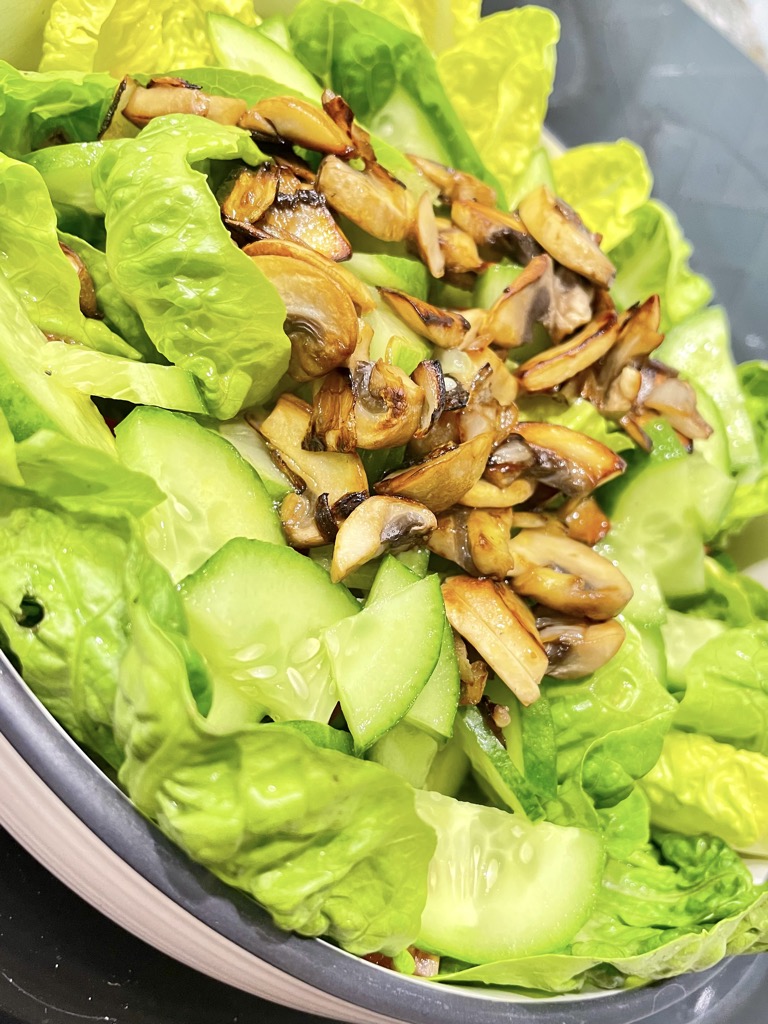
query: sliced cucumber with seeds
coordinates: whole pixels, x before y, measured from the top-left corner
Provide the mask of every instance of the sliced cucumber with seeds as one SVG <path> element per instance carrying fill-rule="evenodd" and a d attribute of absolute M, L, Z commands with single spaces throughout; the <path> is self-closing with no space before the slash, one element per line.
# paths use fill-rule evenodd
<path fill-rule="evenodd" d="M 289 548 L 254 540 L 234 539 L 227 544 L 179 587 L 188 617 L 191 643 L 204 656 L 214 685 L 212 707 L 208 719 L 211 728 L 227 731 L 268 716 L 278 721 L 306 720 L 327 723 L 338 700 L 327 653 L 319 638 L 323 630 L 349 617 L 355 617 L 360 606 L 343 585 L 331 583 L 327 573 L 306 557 Z"/>

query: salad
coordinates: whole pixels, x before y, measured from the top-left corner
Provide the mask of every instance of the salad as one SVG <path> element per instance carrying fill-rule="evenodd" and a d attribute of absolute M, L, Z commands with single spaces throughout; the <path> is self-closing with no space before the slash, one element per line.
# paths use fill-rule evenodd
<path fill-rule="evenodd" d="M 691 251 L 672 212 L 654 199 L 644 155 L 626 139 L 553 154 L 540 141 L 555 65 L 556 17 L 532 6 L 479 19 L 479 4 L 455 0 L 447 11 L 424 0 L 307 0 L 256 15 L 248 0 L 155 0 L 149 5 L 55 0 L 38 73 L 0 65 L 0 646 L 37 696 L 144 814 L 193 859 L 262 904 L 280 928 L 319 937 L 404 974 L 550 993 L 629 986 L 708 967 L 729 954 L 768 950 L 768 893 L 744 860 L 768 856 L 768 592 L 737 569 L 728 546 L 748 522 L 768 512 L 768 365 L 732 363 L 726 317 L 688 261 Z"/>

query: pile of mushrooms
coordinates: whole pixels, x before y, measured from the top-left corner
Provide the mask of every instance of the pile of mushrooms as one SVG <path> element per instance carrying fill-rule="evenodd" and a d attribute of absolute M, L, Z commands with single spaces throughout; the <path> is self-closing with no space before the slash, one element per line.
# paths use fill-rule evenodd
<path fill-rule="evenodd" d="M 543 675 L 567 680 L 587 676 L 615 655 L 625 634 L 616 618 L 632 596 L 632 588 L 617 566 L 594 549 L 610 528 L 594 492 L 625 469 L 624 461 L 607 445 L 565 426 L 521 419 L 519 400 L 544 393 L 565 402 L 586 399 L 644 448 L 652 444 L 644 428 L 652 418 L 665 417 L 687 445 L 711 432 L 698 413 L 692 387 L 651 356 L 660 343 L 658 298 L 619 312 L 609 294 L 615 268 L 576 213 L 545 186 L 532 190 L 512 213 L 499 210 L 493 188 L 469 174 L 414 155 L 409 188 L 378 163 L 370 138 L 342 98 L 326 89 L 320 106 L 298 97 L 271 97 L 249 108 L 240 100 L 210 96 L 184 80 L 164 78 L 143 85 L 124 79 L 104 127 L 103 137 L 141 128 L 157 115 L 183 111 L 247 129 L 268 158 L 259 167 L 239 167 L 219 195 L 223 223 L 284 300 L 292 355 L 283 392 L 270 410 L 251 410 L 246 417 L 293 486 L 279 509 L 289 543 L 301 550 L 333 544 L 331 576 L 339 582 L 385 552 L 423 545 L 442 560 L 444 606 L 455 635 L 464 703 L 479 703 L 490 671 L 525 705 L 536 701 Z M 353 253 L 343 223 L 349 222 L 380 242 L 404 246 L 425 264 L 431 277 L 467 291 L 467 309 L 449 309 L 393 288 L 371 289 L 342 264 Z M 387 308 L 404 327 L 432 346 L 432 354 L 409 373 L 384 357 L 371 357 L 372 332 L 364 317 L 377 307 Z M 488 310 L 471 308 L 470 289 L 489 266 L 507 259 L 523 268 Z M 367 452 L 387 452 L 393 470 L 369 476 Z M 518 364 L 514 353 L 531 341 L 535 329 L 549 344 Z"/>

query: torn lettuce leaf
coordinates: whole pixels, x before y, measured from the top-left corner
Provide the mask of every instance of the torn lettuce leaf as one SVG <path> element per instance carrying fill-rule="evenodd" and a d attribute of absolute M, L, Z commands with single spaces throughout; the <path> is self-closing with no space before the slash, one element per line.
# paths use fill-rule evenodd
<path fill-rule="evenodd" d="M 656 827 L 676 830 L 694 836 L 705 833 L 719 837 L 741 852 L 768 857 L 768 757 L 756 752 L 738 749 L 730 744 L 719 742 L 703 734 L 672 730 L 665 739 L 661 756 L 641 784 L 650 802 L 652 821 Z"/>
<path fill-rule="evenodd" d="M 187 853 L 227 883 L 245 890 L 269 910 L 279 927 L 309 936 L 325 934 L 353 953 L 396 953 L 415 939 L 426 898 L 427 867 L 435 847 L 435 834 L 415 813 L 413 791 L 404 782 L 376 764 L 317 747 L 292 726 L 256 725 L 218 734 L 209 728 L 190 687 L 184 658 L 173 639 L 139 605 L 132 616 L 133 644 L 122 664 L 115 720 L 117 740 L 126 753 L 119 777 L 135 804 Z"/>
<path fill-rule="evenodd" d="M 8 280 L 21 300 L 30 318 L 44 333 L 68 340 L 79 342 L 87 347 L 129 358 L 139 358 L 139 353 L 100 320 L 84 316 L 80 308 L 80 285 L 77 273 L 60 248 L 57 232 L 56 215 L 43 179 L 33 167 L 0 154 L 0 205 L 4 209 L 0 224 L 0 271 Z"/>
<path fill-rule="evenodd" d="M 166 67 L 215 63 L 206 28 L 206 13 L 213 11 L 231 15 L 251 26 L 256 20 L 250 0 L 113 0 L 54 0 L 44 34 L 40 71 L 107 71 L 117 79 L 130 72 L 157 72 Z"/>
<path fill-rule="evenodd" d="M 661 302 L 661 330 L 665 331 L 671 326 L 683 320 L 706 305 L 712 297 L 712 287 L 707 280 L 690 269 L 688 262 L 692 248 L 685 238 L 678 221 L 670 209 L 657 200 L 649 200 L 634 213 L 632 232 L 610 252 L 610 257 L 617 269 L 617 276 L 610 294 L 623 309 L 645 300 L 649 295 L 659 294 Z"/>
<path fill-rule="evenodd" d="M 609 253 L 635 230 L 635 212 L 651 197 L 652 177 L 644 153 L 636 144 L 625 138 L 612 143 L 598 143 L 572 148 L 552 161 L 555 192 L 576 210 L 590 231 L 602 234 L 601 248 Z"/>
<path fill-rule="evenodd" d="M 0 61 L 0 151 L 11 157 L 18 158 L 56 139 L 71 142 L 87 141 L 95 138 L 111 101 L 116 83 L 110 76 L 103 74 L 84 74 L 70 69 L 44 74 L 18 71 L 4 61 Z"/>
<path fill-rule="evenodd" d="M 210 413 L 224 420 L 235 415 L 246 402 L 253 404 L 266 398 L 287 368 L 291 346 L 283 330 L 286 310 L 275 288 L 248 257 L 235 246 L 221 220 L 219 207 L 203 174 L 193 166 L 207 159 L 244 161 L 255 166 L 265 159 L 245 131 L 189 115 L 156 117 L 136 138 L 106 150 L 94 173 L 98 200 L 104 209 L 107 232 L 106 260 L 109 273 L 123 299 L 135 308 L 158 351 L 177 366 L 194 374 L 202 384 Z"/>

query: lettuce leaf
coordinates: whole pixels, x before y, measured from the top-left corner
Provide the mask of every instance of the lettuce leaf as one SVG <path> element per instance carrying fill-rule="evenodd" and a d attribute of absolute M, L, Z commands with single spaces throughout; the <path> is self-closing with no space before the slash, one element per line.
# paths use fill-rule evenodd
<path fill-rule="evenodd" d="M 624 309 L 656 292 L 661 300 L 661 331 L 666 330 L 706 305 L 712 296 L 712 288 L 708 281 L 690 269 L 688 262 L 691 252 L 691 246 L 684 237 L 678 221 L 668 207 L 656 200 L 649 200 L 634 213 L 632 232 L 610 252 L 610 256 L 617 269 L 617 275 L 610 294 Z"/>
<path fill-rule="evenodd" d="M 16 444 L 15 439 L 4 413 L 0 407 L 0 484 L 14 486 L 23 486 L 23 479 L 20 472 L 16 456 Z"/>
<path fill-rule="evenodd" d="M 87 141 L 95 138 L 111 101 L 116 83 L 106 74 L 85 74 L 67 69 L 60 72 L 43 74 L 20 72 L 4 61 L 0 61 L 0 151 L 11 157 L 18 158 L 53 140 L 74 142 Z"/>
<path fill-rule="evenodd" d="M 191 692 L 184 657 L 172 637 L 156 626 L 143 608 L 137 607 L 132 618 L 133 644 L 122 664 L 115 730 L 126 757 L 118 776 L 136 805 L 188 854 L 230 884 L 245 890 L 267 908 L 280 927 L 307 935 L 327 934 L 352 952 L 397 952 L 416 938 L 426 897 L 427 867 L 435 847 L 435 833 L 416 815 L 413 792 L 407 784 L 375 763 L 358 760 L 329 749 L 318 749 L 294 727 L 273 724 L 257 725 L 219 735 L 208 726 Z"/>
<path fill-rule="evenodd" d="M 738 484 L 724 528 L 727 533 L 738 533 L 751 519 L 768 514 L 768 364 L 762 361 L 750 361 L 737 366 L 736 372 L 759 453 L 759 465 L 744 473 Z"/>
<path fill-rule="evenodd" d="M 80 286 L 77 274 L 60 248 L 56 225 L 56 216 L 42 177 L 34 168 L 0 154 L 0 205 L 3 209 L 3 217 L 0 223 L 0 270 L 14 287 L 31 319 L 42 331 L 64 339 L 77 341 L 91 348 L 130 358 L 138 358 L 139 354 L 100 320 L 84 317 L 79 302 Z"/>
<path fill-rule="evenodd" d="M 395 0 L 362 0 L 361 4 L 365 9 L 382 16 L 395 23 L 405 22 L 410 31 L 420 36 L 435 55 L 454 45 L 477 25 L 481 14 L 481 3 L 476 0 Z"/>
<path fill-rule="evenodd" d="M 568 150 L 552 162 L 555 192 L 577 211 L 589 229 L 602 235 L 601 247 L 608 253 L 635 231 L 635 212 L 651 197 L 652 177 L 644 153 L 637 145 L 625 138 L 613 143 L 598 143 L 576 147 Z"/>
<path fill-rule="evenodd" d="M 44 34 L 40 71 L 107 71 L 118 79 L 128 72 L 157 72 L 166 67 L 215 63 L 206 28 L 206 13 L 213 11 L 231 15 L 251 26 L 256 21 L 250 0 L 54 0 Z"/>
<path fill-rule="evenodd" d="M 94 173 L 98 200 L 104 209 L 107 232 L 106 267 L 122 298 L 136 310 L 156 348 L 170 361 L 194 374 L 202 383 L 210 412 L 222 419 L 232 418 L 247 401 L 250 405 L 266 398 L 287 368 L 291 345 L 283 331 L 285 308 L 276 290 L 246 255 L 236 248 L 222 223 L 219 208 L 203 174 L 193 168 L 204 159 L 242 159 L 256 165 L 264 159 L 246 132 L 190 115 L 158 117 L 134 139 L 106 150 Z"/>
<path fill-rule="evenodd" d="M 471 31 L 464 30 L 453 46 L 438 55 L 437 71 L 448 98 L 467 132 L 483 164 L 511 197 L 540 143 L 542 127 L 555 72 L 555 46 L 559 36 L 559 21 L 551 11 L 534 5 L 512 10 L 499 12 L 482 19 Z M 458 162 L 463 169 L 474 170 Z"/>

